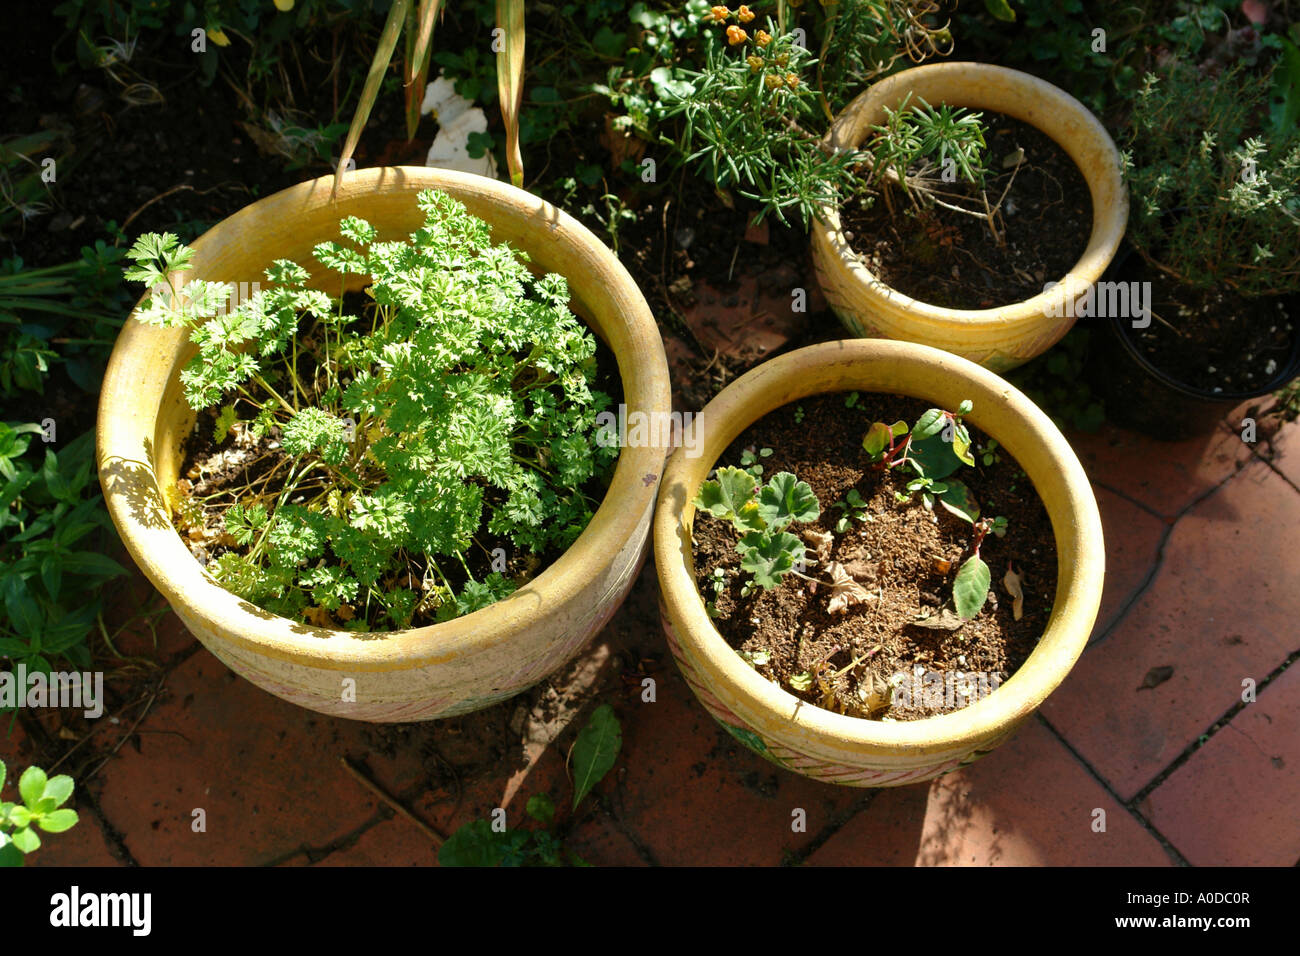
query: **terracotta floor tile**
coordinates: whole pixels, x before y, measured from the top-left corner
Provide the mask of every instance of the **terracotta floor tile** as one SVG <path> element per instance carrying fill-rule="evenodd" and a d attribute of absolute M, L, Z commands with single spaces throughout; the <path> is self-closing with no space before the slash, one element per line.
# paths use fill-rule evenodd
<path fill-rule="evenodd" d="M 1238 700 L 1242 677 L 1264 678 L 1297 647 L 1295 622 L 1300 616 L 1300 592 L 1280 569 L 1295 568 L 1296 529 L 1300 526 L 1300 497 L 1262 463 L 1255 462 L 1185 516 L 1172 531 L 1162 564 L 1151 586 L 1105 640 L 1090 647 L 1061 688 L 1046 701 L 1042 713 L 1126 800 L 1132 797 Z M 1143 687 L 1149 671 L 1172 666 L 1172 677 L 1154 687 Z"/>
<path fill-rule="evenodd" d="M 379 823 L 363 832 L 354 844 L 331 853 L 317 862 L 316 866 L 336 867 L 349 866 L 433 866 L 436 862 L 436 848 L 419 828 L 403 817 L 396 816 Z"/>
<path fill-rule="evenodd" d="M 168 607 L 158 593 L 124 553 L 118 560 L 133 572 L 130 580 L 120 582 L 121 591 L 112 597 L 110 608 L 105 615 L 106 622 L 120 630 L 113 642 L 119 653 L 128 657 L 138 656 L 154 661 L 171 661 L 198 642 L 169 607 L 159 615 L 150 613 L 147 620 L 141 613 Z"/>
<path fill-rule="evenodd" d="M 625 727 L 624 748 L 625 760 L 618 790 L 611 798 L 614 813 L 661 865 L 777 865 L 785 853 L 805 846 L 830 820 L 862 797 L 861 791 L 818 783 L 781 769 L 747 750 L 718 725 L 695 699 L 676 672 L 659 681 L 657 702 L 637 705 L 645 710 Z M 795 810 L 803 810 L 804 832 L 794 832 Z"/>
<path fill-rule="evenodd" d="M 1258 694 L 1257 700 L 1244 708 L 1143 801 L 1143 813 L 1193 865 L 1222 866 L 1293 866 L 1300 857 L 1300 724 L 1300 666 L 1292 665 Z"/>
<path fill-rule="evenodd" d="M 2 714 L 0 718 L 0 759 L 7 764 L 7 780 L 5 793 L 9 792 L 9 786 L 16 786 L 17 775 L 31 762 L 32 742 L 25 732 L 21 722 L 14 714 Z"/>
<path fill-rule="evenodd" d="M 1158 558 L 1159 545 L 1167 525 L 1159 519 L 1116 494 L 1100 487 L 1094 489 L 1102 519 L 1106 553 L 1106 575 L 1102 601 L 1092 636 L 1094 640 L 1105 634 L 1118 615 L 1143 584 Z"/>
<path fill-rule="evenodd" d="M 44 867 L 115 867 L 125 865 L 113 855 L 97 816 L 83 803 L 78 807 L 75 792 L 73 798 L 66 806 L 78 810 L 78 823 L 69 830 L 59 834 L 39 833 L 42 843 L 40 848 L 26 857 L 25 865 Z"/>
<path fill-rule="evenodd" d="M 412 811 L 444 836 L 451 836 L 459 827 L 477 820 L 491 820 L 495 809 L 505 809 L 505 825 L 511 828 L 537 829 L 537 824 L 526 815 L 525 805 L 532 796 L 547 793 L 555 807 L 555 828 L 570 828 L 564 845 L 591 865 L 635 865 L 643 863 L 634 845 L 599 806 L 595 795 L 609 790 L 613 776 L 600 783 L 575 811 L 571 809 L 573 792 L 559 747 L 546 749 L 526 774 L 491 774 L 470 782 L 460 793 L 450 789 L 430 791 L 416 796 L 411 806 Z M 373 828 L 354 847 L 339 850 L 321 862 L 336 866 L 369 860 L 385 852 L 404 865 L 426 865 L 433 862 L 437 852 L 426 850 L 428 840 L 418 827 L 399 817 Z M 398 824 L 412 846 L 404 850 L 392 824 Z"/>
<path fill-rule="evenodd" d="M 1220 429 L 1207 436 L 1175 442 L 1160 441 L 1107 424 L 1095 433 L 1071 432 L 1068 437 L 1090 478 L 1139 502 L 1165 516 L 1175 516 L 1199 496 L 1235 472 L 1252 457 L 1249 446 L 1242 442 L 1239 435 Z"/>
<path fill-rule="evenodd" d="M 141 865 L 249 865 L 277 859 L 304 845 L 323 846 L 374 816 L 377 801 L 345 772 L 338 759 L 341 754 L 361 747 L 358 722 L 331 719 L 285 703 L 235 676 L 207 652 L 201 650 L 168 676 L 166 698 L 160 699 L 140 727 L 139 750 L 129 743 L 101 771 L 101 807 L 107 819 L 120 831 L 131 854 Z M 206 832 L 191 830 L 196 807 L 206 812 Z"/>
<path fill-rule="evenodd" d="M 923 834 L 930 793 L 929 783 L 879 790 L 867 807 L 854 816 L 809 857 L 805 864 L 809 866 L 912 866 L 916 863 Z"/>
<path fill-rule="evenodd" d="M 1300 487 L 1300 423 L 1294 423 L 1283 427 L 1273 441 L 1273 446 L 1276 453 L 1272 460 L 1273 466 L 1284 475 L 1295 487 Z"/>
<path fill-rule="evenodd" d="M 615 820 L 603 810 L 598 809 L 584 815 L 568 835 L 565 841 L 566 847 L 584 861 L 593 866 L 637 867 L 647 865 L 633 842 L 620 828 Z"/>
<path fill-rule="evenodd" d="M 1054 866 L 1127 865 L 1163 866 L 1171 863 L 1159 842 L 1122 808 L 1053 735 L 1036 720 L 1027 724 L 1012 740 L 969 767 L 934 781 L 929 787 L 886 791 L 823 846 L 809 861 L 814 864 L 989 865 Z M 1098 808 L 1105 812 L 1105 833 L 1092 829 Z"/>
<path fill-rule="evenodd" d="M 715 288 L 704 280 L 694 280 L 690 292 L 694 301 L 683 310 L 683 316 L 704 348 L 744 361 L 758 361 L 785 346 L 805 328 L 808 314 L 827 308 L 816 282 L 806 287 L 802 311 L 792 311 L 795 299 L 792 293 L 799 280 L 795 271 L 790 268 L 785 275 L 776 274 L 760 276 L 737 275 L 737 289 L 731 292 Z"/>

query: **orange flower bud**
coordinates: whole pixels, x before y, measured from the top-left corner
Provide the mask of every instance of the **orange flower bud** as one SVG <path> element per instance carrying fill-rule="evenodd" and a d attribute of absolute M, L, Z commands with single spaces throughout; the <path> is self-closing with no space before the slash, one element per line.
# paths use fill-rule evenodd
<path fill-rule="evenodd" d="M 755 41 L 760 47 L 767 47 L 772 41 L 772 36 L 765 31 L 760 29 L 756 32 Z"/>
<path fill-rule="evenodd" d="M 732 25 L 727 28 L 726 33 L 729 44 L 734 46 L 744 42 L 748 39 L 748 33 L 738 26 Z"/>
<path fill-rule="evenodd" d="M 799 79 L 797 75 L 793 73 L 788 73 L 785 78 L 786 85 L 792 88 L 798 87 Z"/>
<path fill-rule="evenodd" d="M 780 77 L 769 73 L 764 79 L 765 85 L 770 90 L 776 90 L 782 86 L 782 81 Z"/>
<path fill-rule="evenodd" d="M 756 73 L 762 69 L 764 62 L 761 57 L 755 55 L 751 55 L 746 58 L 746 60 L 751 70 L 751 72 Z"/>
<path fill-rule="evenodd" d="M 751 11 L 747 5 L 741 5 L 737 11 L 737 18 L 742 23 L 747 23 L 754 19 L 756 15 Z"/>
<path fill-rule="evenodd" d="M 706 14 L 705 19 L 710 19 L 715 22 L 721 22 L 726 20 L 730 15 L 730 10 L 725 6 L 716 5 L 711 7 L 710 12 Z"/>

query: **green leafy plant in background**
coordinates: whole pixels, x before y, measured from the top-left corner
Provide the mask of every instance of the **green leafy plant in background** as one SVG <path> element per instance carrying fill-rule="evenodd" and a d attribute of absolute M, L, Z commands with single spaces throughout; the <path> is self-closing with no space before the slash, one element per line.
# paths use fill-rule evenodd
<path fill-rule="evenodd" d="M 1271 128 L 1265 123 L 1274 82 L 1271 74 L 1233 65 L 1217 77 L 1200 70 L 1185 52 L 1172 58 L 1160 72 L 1147 74 L 1134 102 L 1129 133 L 1124 144 L 1125 173 L 1134 207 L 1130 216 L 1128 238 L 1148 262 L 1188 286 L 1205 289 L 1226 287 L 1247 296 L 1282 295 L 1300 290 L 1300 127 Z"/>
<path fill-rule="evenodd" d="M 476 581 L 465 558 L 486 530 L 533 555 L 569 547 L 586 526 L 598 503 L 581 490 L 589 481 L 605 484 L 618 451 L 595 440 L 595 418 L 611 399 L 590 387 L 595 378 L 595 339 L 568 310 L 568 286 L 561 275 L 531 276 L 520 252 L 491 242 L 489 227 L 446 194 L 426 189 L 418 197 L 425 224 L 404 242 L 378 242 L 372 225 L 350 216 L 339 224 L 345 243 L 323 242 L 313 254 L 343 285 L 348 274 L 368 275 L 372 306 L 347 315 L 343 300 L 307 287 L 308 270 L 279 259 L 265 273 L 272 286 L 227 309 L 228 286 L 195 278 L 180 293 L 176 277 L 190 266 L 191 251 L 169 234 L 141 236 L 133 248 L 127 277 L 153 290 L 137 315 L 144 323 L 187 328 L 199 352 L 180 374 L 186 399 L 196 411 L 220 406 L 214 437 L 219 444 L 277 438 L 286 460 L 253 484 L 179 503 L 179 519 L 191 528 L 217 524 L 237 545 L 214 558 L 208 569 L 228 589 L 267 610 L 303 621 L 362 629 L 450 619 L 485 607 L 514 591 L 516 581 L 495 570 Z M 461 587 L 453 586 L 447 567 L 464 571 Z"/>
<path fill-rule="evenodd" d="M 747 448 L 742 451 L 741 460 L 741 467 L 750 472 L 756 479 L 761 477 L 764 469 L 761 460 L 770 457 L 773 453 L 772 448 L 763 448 L 755 450 L 754 448 Z"/>
<path fill-rule="evenodd" d="M 21 803 L 0 801 L 0 867 L 16 867 L 24 865 L 24 857 L 40 848 L 42 841 L 37 831 L 52 834 L 65 832 L 78 823 L 78 815 L 74 810 L 61 807 L 73 795 L 74 781 L 70 776 L 60 775 L 50 778 L 39 767 L 29 766 L 17 782 Z M 6 765 L 0 760 L 0 797 L 6 781 Z"/>
<path fill-rule="evenodd" d="M 805 523 L 817 520 L 820 515 L 819 503 L 810 486 L 789 472 L 778 473 L 761 487 L 754 475 L 742 468 L 724 466 L 715 470 L 715 477 L 702 483 L 694 501 L 696 507 L 732 524 L 742 536 L 735 546 L 741 557 L 741 569 L 752 576 L 752 583 L 766 590 L 778 586 L 786 575 L 804 564 L 806 550 L 804 543 L 787 529 L 795 522 Z"/>
<path fill-rule="evenodd" d="M 21 258 L 16 257 L 0 262 L 0 397 L 10 397 L 21 391 L 44 392 L 45 381 L 52 368 L 61 366 L 75 385 L 90 393 L 96 391 L 115 337 L 128 311 L 127 296 L 118 279 L 123 250 L 100 239 L 92 246 L 83 246 L 81 260 L 37 269 L 26 268 Z"/>
<path fill-rule="evenodd" d="M 1006 378 L 1045 411 L 1059 427 L 1094 433 L 1106 421 L 1103 400 L 1092 389 L 1085 374 L 1093 331 L 1079 322 L 1051 350 L 1034 360 L 1008 373 Z"/>
<path fill-rule="evenodd" d="M 588 865 L 566 848 L 562 838 L 554 829 L 556 808 L 549 794 L 541 793 L 528 798 L 525 808 L 526 815 L 540 826 L 528 829 L 496 826 L 490 820 L 477 820 L 461 826 L 440 848 L 438 858 L 440 866 L 541 866 Z M 596 708 L 575 741 L 571 754 L 574 795 L 572 808 L 575 812 L 581 802 L 612 768 L 621 749 L 622 739 L 621 726 L 612 708 L 606 703 Z"/>
<path fill-rule="evenodd" d="M 65 126 L 56 126 L 31 133 L 5 137 L 0 143 L 0 236 L 7 235 L 10 227 L 16 223 L 20 232 L 25 230 L 27 222 L 49 211 L 49 185 L 41 178 L 45 168 L 40 164 L 47 158 L 53 160 L 58 168 L 65 168 L 64 164 L 71 152 L 69 128 Z"/>
<path fill-rule="evenodd" d="M 1000 537 L 1006 533 L 1006 517 L 981 517 L 979 504 L 966 484 L 951 476 L 963 466 L 975 467 L 970 436 L 962 418 L 972 410 L 971 401 L 962 401 L 956 413 L 937 408 L 928 409 L 911 428 L 905 422 L 873 423 L 864 437 L 863 450 L 878 469 L 908 468 L 914 475 L 905 485 L 906 493 L 896 491 L 896 497 L 904 503 L 919 492 L 926 510 L 933 510 L 935 503 L 972 526 L 971 555 L 961 564 L 954 581 L 954 602 L 959 616 L 964 619 L 974 618 L 986 602 L 992 573 L 980 556 L 981 544 L 990 532 Z"/>
<path fill-rule="evenodd" d="M 105 67 L 105 57 L 116 49 L 116 59 L 123 60 L 122 51 L 131 49 L 143 34 L 162 33 L 191 42 L 191 30 L 202 27 L 206 32 L 206 49 L 201 52 L 200 73 L 204 83 L 211 83 L 217 74 L 222 52 L 238 40 L 254 48 L 254 56 L 249 68 L 252 80 L 269 72 L 285 46 L 310 25 L 347 16 L 355 29 L 359 20 L 368 16 L 375 4 L 372 0 L 63 0 L 52 9 L 74 36 L 77 62 L 84 68 Z M 71 63 L 58 63 L 65 70 Z"/>
<path fill-rule="evenodd" d="M 103 586 L 127 571 L 103 552 L 118 539 L 103 505 L 93 461 L 94 435 L 90 431 L 64 446 L 36 444 L 32 451 L 45 450 L 34 462 L 28 453 L 34 437 L 44 432 L 39 424 L 0 425 L 0 597 L 5 611 L 0 620 L 0 657 L 23 663 L 31 670 L 49 674 L 54 662 L 66 660 L 83 670 L 92 664 L 87 639 L 97 626 L 103 627 Z"/>
<path fill-rule="evenodd" d="M 608 98 L 617 113 L 611 122 L 615 130 L 636 135 L 649 142 L 657 142 L 662 135 L 660 125 L 667 117 L 673 100 L 691 93 L 694 88 L 692 78 L 704 64 L 704 49 L 717 43 L 706 22 L 710 6 L 708 0 L 689 0 L 685 4 L 670 10 L 645 2 L 634 3 L 626 12 L 627 30 L 617 33 L 606 25 L 594 34 L 593 43 L 598 53 L 616 62 L 608 68 L 606 82 L 591 84 L 591 90 Z"/>

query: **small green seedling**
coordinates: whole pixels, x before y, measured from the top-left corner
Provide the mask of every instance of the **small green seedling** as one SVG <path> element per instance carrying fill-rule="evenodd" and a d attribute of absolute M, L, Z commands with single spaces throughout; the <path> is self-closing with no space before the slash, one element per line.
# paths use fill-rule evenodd
<path fill-rule="evenodd" d="M 872 520 L 867 511 L 867 504 L 856 488 L 848 490 L 845 501 L 836 503 L 832 506 L 841 512 L 841 516 L 835 524 L 836 533 L 843 533 L 848 530 L 851 525 L 852 521 L 863 522 Z"/>
<path fill-rule="evenodd" d="M 810 486 L 789 472 L 780 472 L 760 488 L 754 476 L 744 469 L 728 466 L 717 469 L 714 479 L 703 482 L 694 502 L 695 506 L 716 517 L 729 521 L 743 535 L 735 547 L 742 557 L 741 568 L 752 576 L 752 582 L 765 589 L 777 587 L 785 575 L 804 563 L 806 546 L 798 537 L 786 530 L 794 522 L 813 522 L 820 516 L 819 503 Z"/>
<path fill-rule="evenodd" d="M 970 523 L 973 529 L 972 554 L 959 568 L 954 584 L 954 601 L 959 616 L 967 620 L 977 615 L 987 599 L 992 574 L 979 555 L 980 546 L 988 532 L 1002 537 L 1007 527 L 1006 518 L 981 519 L 979 504 L 966 484 L 951 476 L 963 465 L 974 467 L 970 434 L 962 419 L 974 408 L 972 402 L 964 400 L 955 413 L 936 408 L 928 409 L 910 429 L 903 420 L 890 424 L 874 421 L 863 438 L 863 449 L 877 468 L 892 469 L 907 466 L 916 475 L 905 484 L 906 494 L 897 491 L 896 498 L 904 502 L 919 491 L 924 506 L 930 511 L 937 503 L 950 513 Z"/>
<path fill-rule="evenodd" d="M 991 571 L 980 556 L 980 548 L 987 534 L 991 533 L 1000 538 L 1006 533 L 1007 521 L 1004 516 L 992 519 L 984 518 L 973 522 L 972 554 L 960 567 L 954 580 L 954 601 L 959 616 L 964 619 L 974 618 L 986 602 L 991 582 Z"/>
<path fill-rule="evenodd" d="M 981 461 L 986 468 L 1001 461 L 1000 457 L 995 450 L 1000 447 L 998 442 L 993 439 L 989 439 L 988 443 L 981 449 Z"/>
<path fill-rule="evenodd" d="M 794 414 L 794 420 L 796 424 L 800 424 L 803 422 L 805 415 L 805 411 L 802 405 L 796 407 Z"/>
<path fill-rule="evenodd" d="M 60 775 L 50 778 L 39 767 L 29 766 L 21 776 L 18 785 L 21 803 L 0 802 L 0 867 L 24 866 L 24 856 L 38 849 L 42 842 L 36 830 L 52 833 L 65 832 L 78 822 L 78 815 L 74 810 L 60 807 L 73 795 L 74 781 L 70 776 Z M 3 791 L 6 774 L 5 764 L 0 760 L 0 792 Z"/>
<path fill-rule="evenodd" d="M 760 459 L 769 457 L 774 453 L 771 448 L 758 449 L 757 454 L 752 447 L 743 450 L 741 460 L 741 467 L 757 478 L 761 477 L 764 467 L 759 463 Z"/>

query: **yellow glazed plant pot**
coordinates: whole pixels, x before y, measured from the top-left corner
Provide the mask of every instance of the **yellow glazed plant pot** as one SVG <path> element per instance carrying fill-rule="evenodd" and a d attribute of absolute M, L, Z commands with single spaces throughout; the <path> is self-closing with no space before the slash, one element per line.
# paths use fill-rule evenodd
<path fill-rule="evenodd" d="M 193 633 L 225 664 L 260 687 L 298 705 L 332 715 L 379 722 L 415 721 L 466 713 L 510 697 L 556 670 L 603 626 L 623 600 L 646 553 L 655 495 L 667 448 L 658 438 L 622 449 L 608 492 L 586 530 L 557 561 L 514 594 L 485 609 L 439 625 L 389 632 L 359 633 L 311 627 L 269 614 L 218 586 L 192 556 L 171 522 L 166 500 L 182 466 L 181 446 L 196 420 L 183 396 L 178 373 L 195 352 L 186 330 L 149 327 L 131 318 L 119 336 L 104 379 L 97 428 L 99 473 L 109 511 L 133 559 Z M 569 282 L 572 306 L 610 348 L 617 360 L 630 421 L 633 413 L 666 414 L 670 409 L 670 389 L 664 350 L 653 316 L 634 282 L 612 253 L 579 223 L 550 204 L 512 186 L 474 175 L 417 167 L 368 169 L 349 175 L 331 202 L 332 176 L 310 181 L 260 200 L 221 222 L 194 243 L 194 268 L 179 278 L 255 284 L 272 260 L 285 257 L 312 269 L 314 244 L 337 237 L 339 218 L 354 214 L 373 223 L 381 240 L 401 240 L 424 222 L 415 197 L 421 189 L 443 189 L 491 226 L 494 241 L 507 242 L 530 255 L 532 269 L 563 274 Z"/>
<path fill-rule="evenodd" d="M 725 388 L 695 419 L 696 432 L 684 447 L 699 449 L 698 457 L 687 457 L 680 448 L 668 462 L 655 519 L 655 558 L 660 582 L 662 622 L 673 654 L 687 682 L 708 711 L 744 744 L 785 768 L 827 782 L 860 787 L 896 786 L 927 780 L 966 764 L 1006 740 L 1063 680 L 1086 645 L 1100 602 L 1104 573 L 1104 549 L 1101 522 L 1091 487 L 1073 451 L 1045 413 L 997 375 L 955 355 L 925 346 L 877 339 L 856 339 L 811 346 L 764 363 Z M 760 675 L 731 648 L 714 627 L 696 586 L 692 546 L 695 495 L 722 453 L 741 432 L 773 410 L 810 395 L 852 390 L 912 396 L 951 410 L 970 398 L 974 411 L 965 419 L 1002 444 L 1026 472 L 1050 514 L 1058 557 L 1057 597 L 1045 633 L 1024 665 L 992 693 L 958 711 L 913 721 L 882 722 L 838 714 L 804 702 Z"/>
<path fill-rule="evenodd" d="M 1101 123 L 1076 99 L 1045 81 L 1018 71 L 980 63 L 954 62 L 913 67 L 874 85 L 852 101 L 836 119 L 825 140 L 836 149 L 856 149 L 886 117 L 885 108 L 896 109 L 909 93 L 934 107 L 943 104 L 1005 114 L 1037 128 L 1056 142 L 1078 167 L 1088 185 L 1093 211 L 1092 231 L 1085 252 L 1065 277 L 1053 277 L 1061 286 L 1012 305 L 980 310 L 951 309 L 921 302 L 887 286 L 872 274 L 843 235 L 838 208 L 824 207 L 811 232 L 814 266 L 825 297 L 850 333 L 864 337 L 883 337 L 934 346 L 960 355 L 996 371 L 1010 370 L 1049 349 L 1074 324 L 1074 303 L 1092 283 L 1097 282 L 1114 255 L 1127 227 L 1128 202 L 1119 151 Z"/>

